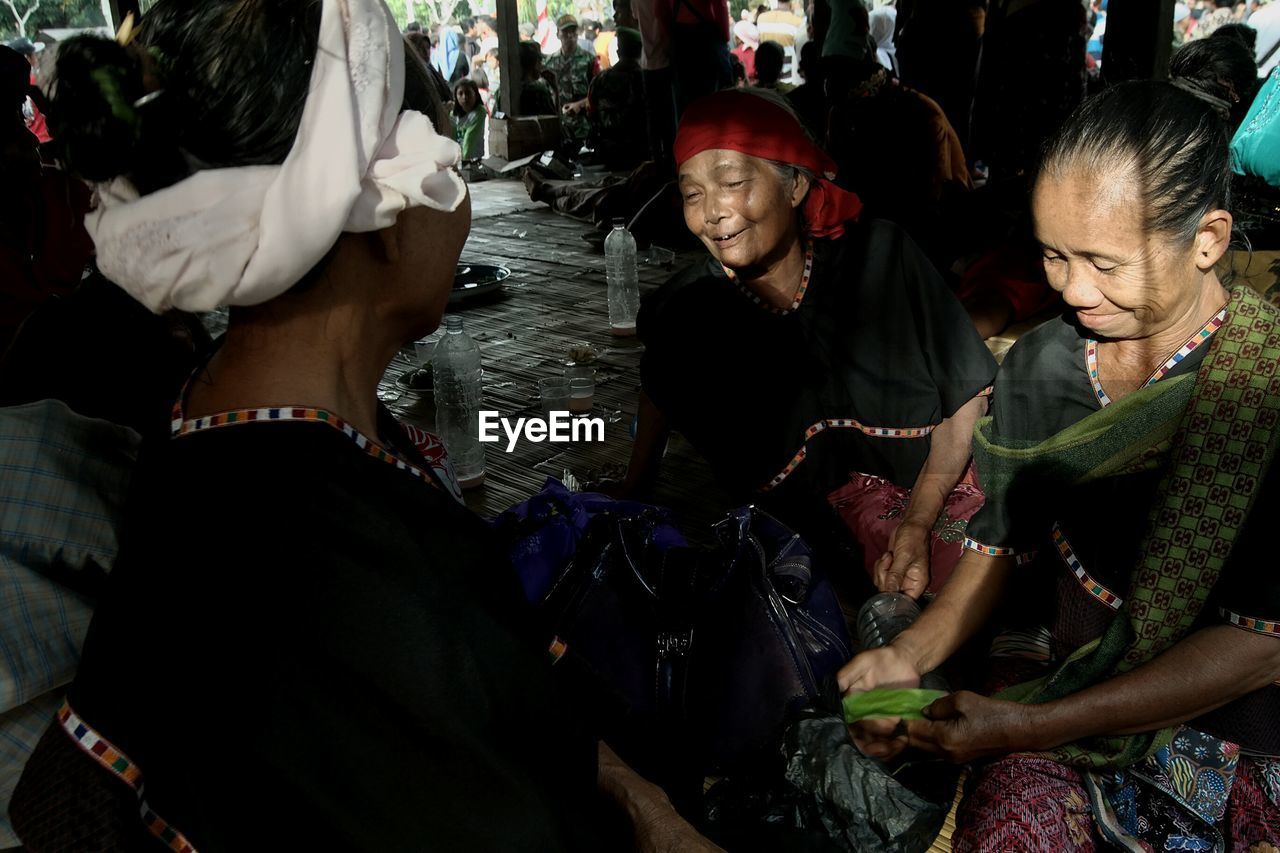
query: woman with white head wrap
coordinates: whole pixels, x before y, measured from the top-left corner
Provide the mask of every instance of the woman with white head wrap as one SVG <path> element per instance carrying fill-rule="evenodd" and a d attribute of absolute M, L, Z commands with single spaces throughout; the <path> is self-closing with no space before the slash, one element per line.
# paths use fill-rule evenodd
<path fill-rule="evenodd" d="M 733 33 L 736 43 L 732 52 L 743 64 L 748 81 L 754 82 L 756 78 L 755 67 L 755 55 L 760 43 L 760 37 L 758 27 L 749 20 L 743 20 L 734 24 Z"/>
<path fill-rule="evenodd" d="M 396 349 L 439 325 L 470 220 L 465 186 L 453 171 L 460 153 L 426 118 L 438 107 L 382 0 L 160 0 L 127 48 L 93 36 L 67 42 L 60 54 L 56 104 L 70 165 L 97 185 L 97 206 L 88 223 L 102 271 L 154 311 L 232 306 L 227 336 L 175 405 L 172 437 L 143 453 L 108 594 L 97 611 L 67 701 L 28 764 L 10 807 L 15 830 L 32 849 L 140 849 L 159 840 L 174 850 L 277 849 L 610 850 L 596 834 L 597 785 L 624 801 L 642 841 L 661 831 L 689 850 L 701 843 L 660 792 L 617 761 L 556 698 L 543 642 L 526 631 L 519 585 L 484 524 L 461 505 L 443 458 L 419 435 L 417 447 L 377 402 L 377 384 Z"/>
<path fill-rule="evenodd" d="M 893 5 L 884 5 L 873 9 L 869 14 L 870 35 L 876 43 L 877 57 L 880 64 L 895 75 L 899 76 L 894 38 L 897 10 Z"/>

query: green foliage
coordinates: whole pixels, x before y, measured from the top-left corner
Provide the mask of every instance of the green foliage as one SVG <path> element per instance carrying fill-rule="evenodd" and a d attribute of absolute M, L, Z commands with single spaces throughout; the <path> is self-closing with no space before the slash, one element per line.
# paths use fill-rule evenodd
<path fill-rule="evenodd" d="M 27 21 L 26 34 L 33 38 L 41 29 L 95 27 L 105 25 L 99 0 L 41 0 L 40 6 Z M 0 41 L 18 36 L 16 22 L 7 5 L 0 5 Z M 33 4 L 33 0 L 14 0 L 19 12 L 23 13 Z"/>
<path fill-rule="evenodd" d="M 408 18 L 406 7 L 409 2 L 413 3 L 414 19 L 426 27 L 441 23 L 440 16 L 442 7 L 449 5 L 447 1 L 435 0 L 388 0 L 388 5 L 402 31 L 407 24 Z M 454 21 L 458 21 L 473 14 L 467 0 L 458 0 L 447 16 Z"/>

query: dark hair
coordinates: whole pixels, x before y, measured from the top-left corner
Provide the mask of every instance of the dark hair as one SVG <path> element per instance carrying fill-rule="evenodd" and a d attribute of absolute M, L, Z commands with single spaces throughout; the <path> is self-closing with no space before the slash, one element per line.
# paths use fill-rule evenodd
<path fill-rule="evenodd" d="M 799 69 L 806 82 L 821 83 L 823 73 L 820 63 L 820 45 L 815 41 L 810 40 L 801 47 L 798 63 Z"/>
<path fill-rule="evenodd" d="M 1076 109 L 1049 144 L 1041 163 L 1041 174 L 1060 175 L 1071 169 L 1098 177 L 1118 176 L 1119 180 L 1131 180 L 1142 201 L 1146 229 L 1191 240 L 1204 213 L 1229 205 L 1230 171 L 1228 161 L 1228 135 L 1224 124 L 1206 102 L 1168 82 L 1136 81 L 1117 85 L 1089 99 Z"/>
<path fill-rule="evenodd" d="M 51 131 L 61 142 L 70 169 L 95 182 L 126 174 L 143 194 L 168 186 L 203 168 L 280 164 L 292 149 L 306 100 L 319 33 L 322 0 L 204 0 L 195 4 L 161 0 L 146 14 L 129 49 L 100 36 L 77 36 L 61 45 L 56 66 Z M 405 107 L 420 110 L 436 121 L 438 109 L 420 62 L 406 62 Z"/>
<path fill-rule="evenodd" d="M 1246 115 L 1258 86 L 1257 67 L 1252 51 L 1234 38 L 1217 38 L 1211 37 L 1186 43 L 1174 53 L 1170 63 L 1170 81 L 1203 99 L 1228 122 L 1233 133 Z"/>
<path fill-rule="evenodd" d="M 469 89 L 474 97 L 474 105 L 472 110 L 479 109 L 483 109 L 483 104 L 479 93 L 477 83 L 468 77 L 463 77 L 454 84 L 453 91 L 454 99 L 452 112 L 456 116 L 463 116 L 467 114 L 467 111 L 463 111 L 457 100 L 458 93 L 463 89 Z"/>
<path fill-rule="evenodd" d="M 1238 41 L 1246 47 L 1252 55 L 1256 52 L 1258 34 L 1254 27 L 1241 23 L 1229 23 L 1221 26 L 1210 35 L 1209 39 L 1229 39 Z"/>
<path fill-rule="evenodd" d="M 519 57 L 522 74 L 527 76 L 535 72 L 542 60 L 542 55 L 540 47 L 536 42 L 522 41 L 519 45 Z"/>
<path fill-rule="evenodd" d="M 471 81 L 474 82 L 478 89 L 488 89 L 490 86 L 488 75 L 483 68 L 476 68 L 469 75 Z"/>
<path fill-rule="evenodd" d="M 410 32 L 405 35 L 406 42 L 411 48 L 416 56 L 425 64 L 430 64 L 431 60 L 432 45 L 428 35 L 420 31 L 416 32 Z"/>
<path fill-rule="evenodd" d="M 460 26 L 464 34 L 474 27 L 476 23 L 475 17 L 465 17 L 460 21 Z"/>
<path fill-rule="evenodd" d="M 747 78 L 745 66 L 737 55 L 731 53 L 729 59 L 735 82 L 747 83 Z"/>
<path fill-rule="evenodd" d="M 778 80 L 782 71 L 785 55 L 782 46 L 772 41 L 761 42 L 755 53 L 755 65 L 757 80 L 763 83 L 772 83 Z"/>
<path fill-rule="evenodd" d="M 405 29 L 405 34 L 418 33 L 422 33 L 422 26 L 420 22 L 415 20 L 408 23 Z"/>

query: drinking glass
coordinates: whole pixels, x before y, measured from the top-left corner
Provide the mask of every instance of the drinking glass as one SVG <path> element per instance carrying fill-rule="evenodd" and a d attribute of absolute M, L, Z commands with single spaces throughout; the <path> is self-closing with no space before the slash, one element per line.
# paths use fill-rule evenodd
<path fill-rule="evenodd" d="M 570 380 L 562 377 L 542 378 L 539 382 L 539 392 L 543 413 L 549 416 L 553 411 L 571 411 Z"/>

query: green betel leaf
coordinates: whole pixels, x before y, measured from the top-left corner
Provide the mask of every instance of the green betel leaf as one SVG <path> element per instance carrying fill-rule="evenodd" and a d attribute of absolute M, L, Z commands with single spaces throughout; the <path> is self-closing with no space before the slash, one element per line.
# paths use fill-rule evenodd
<path fill-rule="evenodd" d="M 842 703 L 845 723 L 853 723 L 864 719 L 896 717 L 915 720 L 924 719 L 922 710 L 947 693 L 943 691 L 927 689 L 878 689 L 845 696 Z"/>

